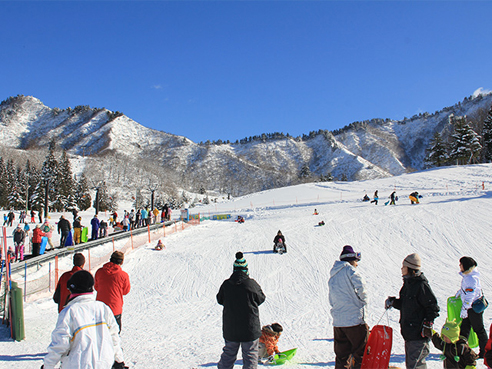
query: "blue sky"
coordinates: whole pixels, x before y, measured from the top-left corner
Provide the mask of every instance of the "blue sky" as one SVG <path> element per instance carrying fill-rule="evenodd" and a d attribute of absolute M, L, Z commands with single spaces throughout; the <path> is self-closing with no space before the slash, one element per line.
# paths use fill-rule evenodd
<path fill-rule="evenodd" d="M 282 132 L 295 136 L 319 129 L 335 130 L 356 121 L 374 118 L 402 119 L 420 112 L 433 112 L 454 104 L 481 87 L 488 91 L 492 89 L 492 29 L 490 25 L 491 1 L 121 1 L 29 1 L 0 1 L 0 100 L 19 94 L 35 96 L 48 106 L 63 108 L 85 105 L 122 112 L 144 126 L 187 137 L 196 142 L 221 139 L 231 141 L 263 133 Z"/>

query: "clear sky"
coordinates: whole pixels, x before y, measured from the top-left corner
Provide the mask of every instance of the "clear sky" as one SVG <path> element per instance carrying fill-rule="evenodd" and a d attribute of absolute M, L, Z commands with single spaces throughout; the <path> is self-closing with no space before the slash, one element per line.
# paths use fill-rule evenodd
<path fill-rule="evenodd" d="M 480 88 L 492 90 L 492 1 L 144 1 L 0 1 L 0 101 L 19 94 L 35 96 L 49 107 L 67 108 L 82 105 L 120 111 L 144 126 L 187 137 L 196 142 L 221 139 L 231 141 L 263 133 L 282 132 L 295 136 L 319 129 L 335 130 L 355 121 L 377 118 L 401 119 L 425 111 L 431 113 L 456 103 Z"/>

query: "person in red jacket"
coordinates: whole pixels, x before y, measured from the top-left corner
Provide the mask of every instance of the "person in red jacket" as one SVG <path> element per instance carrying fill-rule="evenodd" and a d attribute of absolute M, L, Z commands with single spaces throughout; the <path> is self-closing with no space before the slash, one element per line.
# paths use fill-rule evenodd
<path fill-rule="evenodd" d="M 263 326 L 262 329 L 262 334 L 259 340 L 259 359 L 267 359 L 267 363 L 273 361 L 274 355 L 279 353 L 278 344 L 279 339 L 284 328 L 278 323 L 272 323 L 274 324 Z"/>
<path fill-rule="evenodd" d="M 130 282 L 128 274 L 120 268 L 124 260 L 124 254 L 119 251 L 115 251 L 111 256 L 110 261 L 98 270 L 95 275 L 95 288 L 97 291 L 97 301 L 101 301 L 108 305 L 111 309 L 119 326 L 119 330 L 121 333 L 121 319 L 123 303 L 123 296 L 130 292 Z"/>
<path fill-rule="evenodd" d="M 80 253 L 76 253 L 73 258 L 73 266 L 72 270 L 63 273 L 58 282 L 55 292 L 53 296 L 53 300 L 58 304 L 58 312 L 61 312 L 65 306 L 68 298 L 70 294 L 70 292 L 67 286 L 68 281 L 74 273 L 83 269 L 85 263 L 85 259 L 84 255 Z"/>

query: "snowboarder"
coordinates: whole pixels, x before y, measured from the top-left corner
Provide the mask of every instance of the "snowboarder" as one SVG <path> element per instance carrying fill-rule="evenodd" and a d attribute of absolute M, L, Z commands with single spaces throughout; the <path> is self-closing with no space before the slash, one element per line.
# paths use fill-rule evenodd
<path fill-rule="evenodd" d="M 261 335 L 261 328 L 259 316 L 259 307 L 265 300 L 265 296 L 261 288 L 257 282 L 249 277 L 248 264 L 245 259 L 242 252 L 237 252 L 235 261 L 233 265 L 233 272 L 229 279 L 225 280 L 222 284 L 216 297 L 218 303 L 224 307 L 222 316 L 223 326 L 223 337 L 225 341 L 225 345 L 218 365 L 218 369 L 233 369 L 239 348 L 241 347 L 243 356 L 243 368 L 256 369 L 258 364 L 258 357 L 259 339 Z"/>
<path fill-rule="evenodd" d="M 262 334 L 259 340 L 259 363 L 263 359 L 267 359 L 266 362 L 272 362 L 275 354 L 277 354 L 280 352 L 278 348 L 278 342 L 282 332 L 283 332 L 283 327 L 278 323 L 272 323 L 274 324 L 263 326 L 262 329 Z"/>
<path fill-rule="evenodd" d="M 287 251 L 285 240 L 285 238 L 280 230 L 279 230 L 273 241 L 274 245 L 273 250 L 274 253 L 278 253 L 279 249 L 282 248 L 284 253 L 288 252 Z"/>
<path fill-rule="evenodd" d="M 462 369 L 474 367 L 476 366 L 476 360 L 478 356 L 469 346 L 467 341 L 464 337 L 460 337 L 460 325 L 454 320 L 448 321 L 442 326 L 441 335 L 433 330 L 432 342 L 436 348 L 443 352 L 444 357 L 443 365 L 445 369 Z"/>
<path fill-rule="evenodd" d="M 413 192 L 409 195 L 409 198 L 411 202 L 411 204 L 419 204 L 419 195 L 417 191 Z"/>
<path fill-rule="evenodd" d="M 374 198 L 371 202 L 371 203 L 375 203 L 376 206 L 378 203 L 379 198 L 378 195 L 378 190 L 376 190 L 374 194 Z"/>
<path fill-rule="evenodd" d="M 462 277 L 461 287 L 456 294 L 455 297 L 460 297 L 462 301 L 462 307 L 460 317 L 462 318 L 460 335 L 468 339 L 472 327 L 479 339 L 479 357 L 483 359 L 488 338 L 483 322 L 483 312 L 477 313 L 473 308 L 473 303 L 482 297 L 483 295 L 480 279 L 480 274 L 478 270 L 476 261 L 470 257 L 465 256 L 460 259 L 460 274 Z"/>
<path fill-rule="evenodd" d="M 329 299 L 331 307 L 331 314 L 333 319 L 335 360 L 335 369 L 348 368 L 350 357 L 354 360 L 353 368 L 357 369 L 361 367 L 364 351 L 369 335 L 369 328 L 365 321 L 366 314 L 367 296 L 364 280 L 357 269 L 358 263 L 361 259 L 361 254 L 353 250 L 352 246 L 345 245 L 340 255 L 340 260 L 335 262 L 330 272 L 330 278 L 328 282 L 329 290 Z"/>
<path fill-rule="evenodd" d="M 400 321 L 401 333 L 405 341 L 405 359 L 407 368 L 423 369 L 427 368 L 425 359 L 429 354 L 429 340 L 432 336 L 432 329 L 434 320 L 439 316 L 439 307 L 435 296 L 431 289 L 427 279 L 421 271 L 421 260 L 418 254 L 414 253 L 407 256 L 403 261 L 401 270 L 403 278 L 403 286 L 400 291 L 399 298 L 393 297 L 388 297 L 385 302 L 385 308 L 388 309 L 392 307 L 400 311 Z"/>

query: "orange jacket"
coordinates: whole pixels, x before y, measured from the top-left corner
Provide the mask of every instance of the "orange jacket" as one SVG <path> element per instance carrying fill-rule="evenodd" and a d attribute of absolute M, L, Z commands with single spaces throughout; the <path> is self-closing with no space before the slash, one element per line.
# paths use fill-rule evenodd
<path fill-rule="evenodd" d="M 122 313 L 123 301 L 123 296 L 130 292 L 130 282 L 128 274 L 120 268 L 121 266 L 111 262 L 108 262 L 95 273 L 95 285 L 94 287 L 97 292 L 96 300 L 101 301 L 108 305 L 111 309 L 114 315 L 119 315 Z"/>
<path fill-rule="evenodd" d="M 280 353 L 277 345 L 280 337 L 280 333 L 278 333 L 272 330 L 270 326 L 264 326 L 262 329 L 262 334 L 259 340 L 259 342 L 264 344 L 267 351 L 268 356 L 270 356 L 276 353 Z"/>
<path fill-rule="evenodd" d="M 76 272 L 82 270 L 82 268 L 78 266 L 73 266 L 72 270 L 66 272 L 62 274 L 58 282 L 55 292 L 53 296 L 53 300 L 58 304 L 58 312 L 60 313 L 63 309 L 71 292 L 68 290 L 67 283 L 71 276 Z"/>

